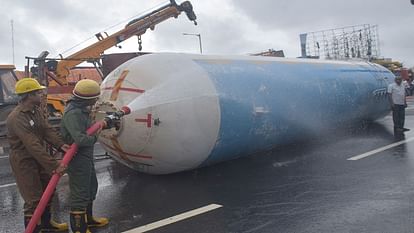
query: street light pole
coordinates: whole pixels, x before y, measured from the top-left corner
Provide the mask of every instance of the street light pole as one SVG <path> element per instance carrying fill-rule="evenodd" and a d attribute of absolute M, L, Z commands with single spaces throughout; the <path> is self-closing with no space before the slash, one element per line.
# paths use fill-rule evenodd
<path fill-rule="evenodd" d="M 186 35 L 197 36 L 199 40 L 199 44 L 200 54 L 202 54 L 202 45 L 201 38 L 201 34 L 189 33 L 183 33 L 183 35 Z"/>

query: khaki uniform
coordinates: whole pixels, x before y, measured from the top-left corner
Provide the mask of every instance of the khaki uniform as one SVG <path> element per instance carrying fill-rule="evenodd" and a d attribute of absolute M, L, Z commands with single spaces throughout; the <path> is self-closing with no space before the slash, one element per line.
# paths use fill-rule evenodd
<path fill-rule="evenodd" d="M 45 141 L 59 149 L 64 143 L 60 136 L 49 124 L 42 114 L 39 108 L 29 109 L 19 104 L 10 114 L 7 119 L 8 139 L 10 146 L 10 163 L 20 192 L 24 200 L 24 210 L 25 214 L 32 214 L 40 200 L 41 196 L 49 181 L 52 173 L 60 164 L 50 155 L 45 150 Z"/>
<path fill-rule="evenodd" d="M 98 183 L 95 170 L 93 157 L 94 145 L 97 140 L 97 135 L 89 136 L 86 133 L 87 129 L 92 125 L 92 121 L 90 117 L 90 111 L 81 103 L 73 101 L 69 101 L 66 107 L 61 123 L 61 134 L 66 144 L 76 143 L 79 147 L 77 152 L 69 164 L 67 172 L 69 176 L 70 196 L 70 206 L 72 211 L 84 210 L 95 200 L 98 187 Z"/>

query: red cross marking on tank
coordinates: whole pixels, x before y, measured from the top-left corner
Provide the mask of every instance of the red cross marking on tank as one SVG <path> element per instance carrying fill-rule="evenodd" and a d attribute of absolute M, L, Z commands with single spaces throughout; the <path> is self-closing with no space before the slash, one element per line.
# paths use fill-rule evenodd
<path fill-rule="evenodd" d="M 111 101 L 116 101 L 118 97 L 119 93 L 120 90 L 125 91 L 142 93 L 146 91 L 145 90 L 134 88 L 130 88 L 122 87 L 122 85 L 127 76 L 129 72 L 129 70 L 123 70 L 120 76 L 113 87 L 105 87 L 104 90 L 112 90 L 110 98 Z"/>
<path fill-rule="evenodd" d="M 135 119 L 136 122 L 145 122 L 147 123 L 147 127 L 150 128 L 152 127 L 152 114 L 148 113 L 150 114 L 147 114 L 147 118 L 142 119 L 142 118 Z"/>
<path fill-rule="evenodd" d="M 122 91 L 132 92 L 139 93 L 144 93 L 145 91 L 145 90 L 137 88 L 126 87 L 122 87 L 122 85 L 127 76 L 129 72 L 129 70 L 124 70 L 119 77 L 113 87 L 104 87 L 103 90 L 112 90 L 110 98 L 111 101 L 116 101 L 119 95 L 119 92 Z"/>

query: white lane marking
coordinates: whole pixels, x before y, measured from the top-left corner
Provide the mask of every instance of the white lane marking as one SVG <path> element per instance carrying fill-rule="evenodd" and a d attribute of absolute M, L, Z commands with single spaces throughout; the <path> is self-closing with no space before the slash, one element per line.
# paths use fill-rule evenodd
<path fill-rule="evenodd" d="M 152 223 L 133 229 L 123 232 L 124 233 L 140 233 L 149 231 L 158 228 L 162 227 L 166 225 L 170 224 L 198 215 L 208 212 L 215 209 L 220 208 L 223 206 L 221 205 L 215 204 L 211 204 L 206 206 L 196 209 L 174 216 L 168 218 Z"/>
<path fill-rule="evenodd" d="M 361 159 L 386 150 L 391 148 L 394 147 L 398 146 L 402 144 L 407 143 L 414 140 L 414 137 L 411 137 L 411 138 L 387 145 L 371 151 L 355 156 L 347 159 L 347 160 L 351 160 L 353 161 Z"/>
<path fill-rule="evenodd" d="M 9 183 L 11 184 L 0 185 L 0 188 L 4 188 L 12 186 L 15 186 L 17 184 L 15 183 Z"/>
<path fill-rule="evenodd" d="M 10 157 L 8 156 L 0 156 L 0 159 L 4 159 Z"/>

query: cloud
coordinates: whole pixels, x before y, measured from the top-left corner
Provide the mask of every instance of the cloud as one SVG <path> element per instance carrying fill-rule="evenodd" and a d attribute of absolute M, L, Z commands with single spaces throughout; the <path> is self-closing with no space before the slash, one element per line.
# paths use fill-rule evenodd
<path fill-rule="evenodd" d="M 164 51 L 198 53 L 199 49 L 198 37 L 192 36 L 182 36 L 183 32 L 201 34 L 204 54 L 245 54 L 263 51 L 271 48 L 284 50 L 287 56 L 293 57 L 300 56 L 299 33 L 308 32 L 361 24 L 375 24 L 379 26 L 379 34 L 382 56 L 404 61 L 406 65 L 413 66 L 414 61 L 410 51 L 414 35 L 410 27 L 414 21 L 414 7 L 406 0 L 365 0 L 332 1 L 320 0 L 307 1 L 293 0 L 260 0 L 256 1 L 246 0 L 191 0 L 198 18 L 199 25 L 195 26 L 190 23 L 184 14 L 175 19 L 170 19 L 158 25 L 154 31 L 148 31 L 143 37 L 143 50 L 155 52 Z M 63 54 L 65 57 L 96 41 L 95 33 L 105 31 L 112 33 L 123 28 L 129 18 L 136 16 L 148 9 L 159 7 L 165 0 L 136 1 L 90 0 L 65 0 L 57 1 L 51 0 L 35 1 L 23 0 L 19 1 L 9 0 L 2 0 L 2 8 L 8 10 L 0 12 L 0 29 L 2 33 L 0 37 L 0 63 L 11 63 L 12 59 L 10 19 L 14 21 L 14 32 L 16 65 L 21 69 L 25 63 L 24 56 L 37 56 L 42 50 L 48 50 L 54 57 L 77 44 L 81 45 Z M 110 49 L 105 53 L 118 52 L 137 51 L 137 39 L 131 39 L 122 43 L 123 50 L 115 48 Z"/>
<path fill-rule="evenodd" d="M 0 49 L 5 52 L 0 53 L 0 63 L 12 63 L 11 28 L 10 23 L 12 19 L 14 23 L 14 35 L 16 64 L 20 70 L 25 63 L 24 56 L 37 56 L 41 51 L 47 50 L 51 53 L 50 57 L 54 57 L 75 45 L 84 42 L 87 38 L 89 41 L 63 55 L 67 56 L 76 51 L 96 41 L 95 34 L 110 26 L 136 15 L 152 6 L 159 5 L 161 1 L 154 1 L 143 3 L 136 1 L 132 1 L 127 4 L 122 4 L 118 5 L 113 1 L 108 0 L 96 1 L 89 0 L 83 1 L 77 1 L 73 0 L 61 1 L 48 0 L 40 1 L 31 1 L 27 0 L 21 1 L 6 0 L 2 2 L 3 8 L 9 10 L 0 12 L 0 17 L 3 19 L 0 24 L 0 30 L 3 32 L 0 37 Z M 118 30 L 123 27 L 124 22 L 122 25 L 118 25 Z"/>
<path fill-rule="evenodd" d="M 31 28 L 31 25 L 23 24 L 19 21 L 13 21 L 14 29 L 14 48 L 15 60 L 16 64 L 25 64 L 25 56 L 30 56 L 37 55 L 42 51 L 38 48 L 47 48 L 51 46 L 51 45 L 46 38 Z M 0 31 L 4 32 L 0 38 L 0 51 L 2 51 L 0 54 L 0 63 L 7 64 L 13 64 L 13 57 L 12 42 L 10 21 L 3 21 L 0 25 Z"/>
<path fill-rule="evenodd" d="M 249 18 L 251 22 L 266 31 L 271 31 L 276 29 L 281 30 L 288 34 L 290 39 L 299 45 L 298 35 L 302 33 L 337 28 L 354 25 L 367 24 L 378 25 L 381 50 L 382 56 L 404 61 L 408 66 L 414 66 L 414 58 L 409 53 L 407 49 L 413 47 L 413 42 L 414 31 L 409 29 L 414 21 L 414 7 L 410 4 L 408 0 L 371 0 L 361 1 L 357 0 L 337 1 L 315 0 L 310 1 L 292 0 L 280 0 L 276 1 L 268 0 L 255 1 L 245 0 L 231 0 L 236 9 Z"/>

